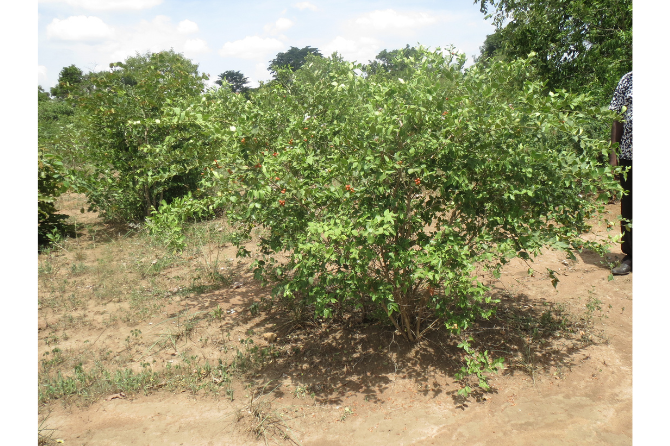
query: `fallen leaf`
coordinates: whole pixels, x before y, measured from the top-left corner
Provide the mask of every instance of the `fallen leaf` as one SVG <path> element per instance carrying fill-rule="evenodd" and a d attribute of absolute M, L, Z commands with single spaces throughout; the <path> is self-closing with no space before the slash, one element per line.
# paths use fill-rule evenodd
<path fill-rule="evenodd" d="M 126 395 L 122 392 L 120 393 L 114 394 L 106 398 L 106 401 L 110 401 L 114 399 L 122 399 L 126 398 Z"/>

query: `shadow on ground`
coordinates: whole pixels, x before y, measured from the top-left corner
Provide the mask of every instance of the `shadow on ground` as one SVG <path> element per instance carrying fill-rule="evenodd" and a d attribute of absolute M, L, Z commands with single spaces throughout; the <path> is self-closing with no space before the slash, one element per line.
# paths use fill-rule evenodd
<path fill-rule="evenodd" d="M 295 314 L 277 304 L 270 306 L 261 302 L 263 296 L 269 300 L 269 290 L 249 281 L 239 289 L 229 287 L 184 299 L 189 312 L 198 312 L 204 316 L 219 306 L 236 309 L 236 313 L 222 322 L 223 330 L 230 331 L 240 327 L 256 338 L 255 345 L 263 348 L 270 347 L 278 354 L 273 360 L 249 373 L 254 375 L 254 380 L 282 382 L 290 379 L 295 389 L 289 392 L 284 385 L 272 391 L 276 397 L 286 396 L 288 392 L 313 396 L 317 403 L 339 405 L 348 393 L 361 394 L 366 400 L 384 404 L 383 397 L 396 379 L 409 379 L 416 384 L 419 393 L 436 398 L 442 395 L 450 395 L 456 407 L 465 409 L 471 401 L 481 401 L 488 392 L 497 393 L 495 388 L 485 391 L 479 387 L 476 378 L 458 382 L 453 378 L 465 363 L 466 353 L 456 346 L 462 338 L 472 336 L 471 345 L 482 353 L 486 349 L 493 358 L 502 357 L 505 361 L 504 374 L 511 375 L 521 373 L 533 378 L 548 373 L 562 373 L 575 365 L 575 356 L 585 347 L 598 341 L 584 315 L 570 313 L 568 309 L 541 299 L 530 299 L 527 295 L 496 292 L 492 297 L 500 300 L 495 315 L 488 320 L 481 320 L 458 337 L 438 324 L 418 343 L 411 343 L 398 334 L 389 321 L 368 319 L 357 311 L 327 320 L 305 316 L 298 320 Z M 468 398 L 457 393 L 466 383 L 473 389 Z M 271 346 L 261 336 L 269 333 L 277 336 Z M 248 310 L 253 303 L 266 307 L 257 312 Z"/>

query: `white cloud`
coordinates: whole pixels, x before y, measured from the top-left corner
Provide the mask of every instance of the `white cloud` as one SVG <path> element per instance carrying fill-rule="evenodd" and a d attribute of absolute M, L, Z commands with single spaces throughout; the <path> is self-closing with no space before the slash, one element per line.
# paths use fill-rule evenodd
<path fill-rule="evenodd" d="M 178 23 L 177 31 L 181 34 L 188 34 L 193 33 L 198 31 L 199 29 L 198 25 L 194 22 L 189 20 L 184 20 Z"/>
<path fill-rule="evenodd" d="M 64 3 L 70 6 L 96 11 L 113 11 L 136 10 L 141 10 L 148 9 L 161 4 L 164 0 L 39 0 L 39 3 Z"/>
<path fill-rule="evenodd" d="M 264 32 L 274 35 L 278 34 L 292 27 L 295 24 L 289 19 L 283 17 L 278 19 L 275 23 L 271 24 L 264 25 Z"/>
<path fill-rule="evenodd" d="M 288 29 L 293 26 L 294 23 L 289 19 L 285 18 L 282 17 L 275 22 L 275 28 L 279 31 L 284 31 Z"/>
<path fill-rule="evenodd" d="M 309 2 L 301 2 L 291 5 L 294 7 L 300 10 L 309 9 L 313 11 L 314 11 L 318 10 L 316 6 Z"/>
<path fill-rule="evenodd" d="M 353 24 L 361 28 L 379 31 L 390 31 L 411 30 L 435 24 L 439 22 L 441 18 L 434 14 L 429 14 L 425 12 L 398 12 L 392 9 L 385 10 L 376 10 L 353 19 Z"/>
<path fill-rule="evenodd" d="M 38 85 L 46 85 L 48 82 L 47 70 L 46 66 L 40 65 L 38 65 Z"/>
<path fill-rule="evenodd" d="M 202 39 L 188 39 L 184 44 L 183 49 L 186 56 L 204 53 L 211 51 L 206 42 Z"/>
<path fill-rule="evenodd" d="M 92 16 L 72 16 L 62 20 L 55 18 L 47 27 L 47 37 L 65 40 L 85 41 L 96 40 L 102 40 L 110 38 L 114 36 L 114 29 L 104 23 L 100 18 Z"/>
<path fill-rule="evenodd" d="M 180 26 L 184 29 L 183 21 L 178 24 L 173 23 L 169 17 L 160 14 L 150 21 L 144 20 L 131 26 L 115 28 L 115 38 L 101 42 L 81 43 L 77 50 L 80 54 L 85 55 L 87 59 L 97 63 L 96 70 L 107 69 L 109 63 L 122 61 L 131 56 L 144 53 L 148 51 L 155 52 L 172 49 L 183 54 L 187 57 L 191 58 L 203 53 L 211 51 L 206 41 L 199 38 L 190 37 L 178 31 Z M 193 24 L 188 26 L 192 28 L 195 23 L 189 22 Z"/>
<path fill-rule="evenodd" d="M 352 39 L 348 39 L 338 35 L 334 40 L 322 47 L 322 54 L 328 58 L 335 51 L 347 60 L 356 61 L 362 63 L 366 63 L 370 60 L 374 59 L 379 52 L 382 44 L 379 40 L 369 37 L 357 37 Z"/>
<path fill-rule="evenodd" d="M 264 57 L 269 53 L 276 52 L 284 48 L 284 44 L 279 40 L 272 38 L 262 38 L 258 36 L 248 36 L 243 39 L 225 43 L 218 53 L 224 57 L 235 57 L 245 59 L 256 59 Z"/>

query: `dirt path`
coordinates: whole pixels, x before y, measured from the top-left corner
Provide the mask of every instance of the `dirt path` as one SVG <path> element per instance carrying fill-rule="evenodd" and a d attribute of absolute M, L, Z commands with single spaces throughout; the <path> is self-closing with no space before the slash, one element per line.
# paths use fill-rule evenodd
<path fill-rule="evenodd" d="M 532 445 L 632 445 L 632 274 L 608 281 L 609 270 L 596 255 L 583 254 L 575 261 L 566 260 L 564 255 L 548 251 L 532 265 L 537 272 L 550 267 L 560 280 L 555 290 L 545 275 L 527 276 L 528 266 L 518 261 L 509 264 L 493 290 L 513 298 L 515 304 L 532 312 L 547 305 L 561 305 L 574 311 L 587 312 L 593 323 L 594 342 L 580 348 L 538 348 L 528 352 L 527 361 L 510 367 L 491 379 L 492 393 L 477 394 L 466 400 L 457 396 L 458 385 L 448 376 L 449 364 L 422 351 L 398 348 L 392 363 L 374 356 L 374 342 L 393 345 L 392 331 L 370 340 L 367 327 L 314 332 L 315 339 L 302 341 L 303 359 L 284 362 L 265 368 L 258 376 L 259 381 L 272 381 L 261 399 L 251 404 L 251 389 L 236 383 L 235 400 L 204 394 L 158 392 L 154 394 L 103 399 L 83 408 L 52 403 L 40 413 L 50 410 L 48 425 L 68 445 L 247 445 L 264 444 L 263 438 L 257 439 L 248 431 L 262 424 L 253 412 L 265 416 L 264 432 L 269 444 L 292 444 L 279 438 L 280 429 L 301 445 Z M 174 302 L 175 307 L 194 305 L 220 305 L 221 309 L 240 308 L 268 291 L 249 285 L 240 290 L 227 289 Z M 359 338 L 373 346 L 369 353 L 362 354 L 355 365 L 337 372 L 307 354 L 311 345 L 322 346 L 322 354 L 335 355 L 355 345 Z M 258 319 L 239 319 L 237 330 L 259 329 Z M 609 213 L 616 215 L 616 206 L 608 206 Z M 621 257 L 617 250 L 611 257 Z"/>

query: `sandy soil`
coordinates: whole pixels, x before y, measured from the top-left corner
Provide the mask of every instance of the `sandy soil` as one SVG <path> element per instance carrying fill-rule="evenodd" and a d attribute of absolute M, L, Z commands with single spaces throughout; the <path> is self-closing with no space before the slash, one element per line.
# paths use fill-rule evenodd
<path fill-rule="evenodd" d="M 257 444 L 346 445 L 609 445 L 632 445 L 632 274 L 608 280 L 609 269 L 597 255 L 585 253 L 572 262 L 562 254 L 548 251 L 533 263 L 535 271 L 555 270 L 560 281 L 555 290 L 546 274 L 527 275 L 528 265 L 516 260 L 506 267 L 500 281 L 492 282 L 494 294 L 501 297 L 501 314 L 519 312 L 538 315 L 550 305 L 561 305 L 576 314 L 584 314 L 590 304 L 592 325 L 584 336 L 590 336 L 591 342 L 555 339 L 526 351 L 494 326 L 486 334 L 487 345 L 499 346 L 499 351 L 518 354 L 502 373 L 491 377 L 492 392 L 475 392 L 468 400 L 458 396 L 453 374 L 460 365 L 452 343 L 438 330 L 417 346 L 409 346 L 388 327 L 351 321 L 283 332 L 276 315 L 262 313 L 254 316 L 242 310 L 269 293 L 246 276 L 241 276 L 244 286 L 174 299 L 165 311 L 167 315 L 184 309 L 238 309 L 224 321 L 234 334 L 255 330 L 260 345 L 266 332 L 280 335 L 275 344 L 300 351 L 265 367 L 253 376 L 255 383 L 269 383 L 265 388 L 236 382 L 235 399 L 203 393 L 157 391 L 149 395 L 109 396 L 86 406 L 55 404 L 40 408 L 41 415 L 49 411 L 48 427 L 55 429 L 55 437 L 70 445 L 253 445 Z M 98 335 L 100 345 L 120 345 L 129 327 L 100 329 L 93 324 L 70 336 L 66 348 Z M 265 415 L 265 438 L 257 438 L 249 431 L 260 423 L 255 414 Z M 143 333 L 150 333 L 160 316 L 138 324 Z M 40 357 L 49 347 L 42 342 L 47 335 L 48 319 L 40 331 Z M 168 351 L 153 355 L 159 362 L 174 360 Z M 607 206 L 612 221 L 618 213 L 617 204 Z M 217 352 L 204 349 L 200 353 L 214 360 Z M 617 248 L 613 248 L 610 260 L 622 257 Z M 282 440 L 280 431 L 290 436 Z"/>

